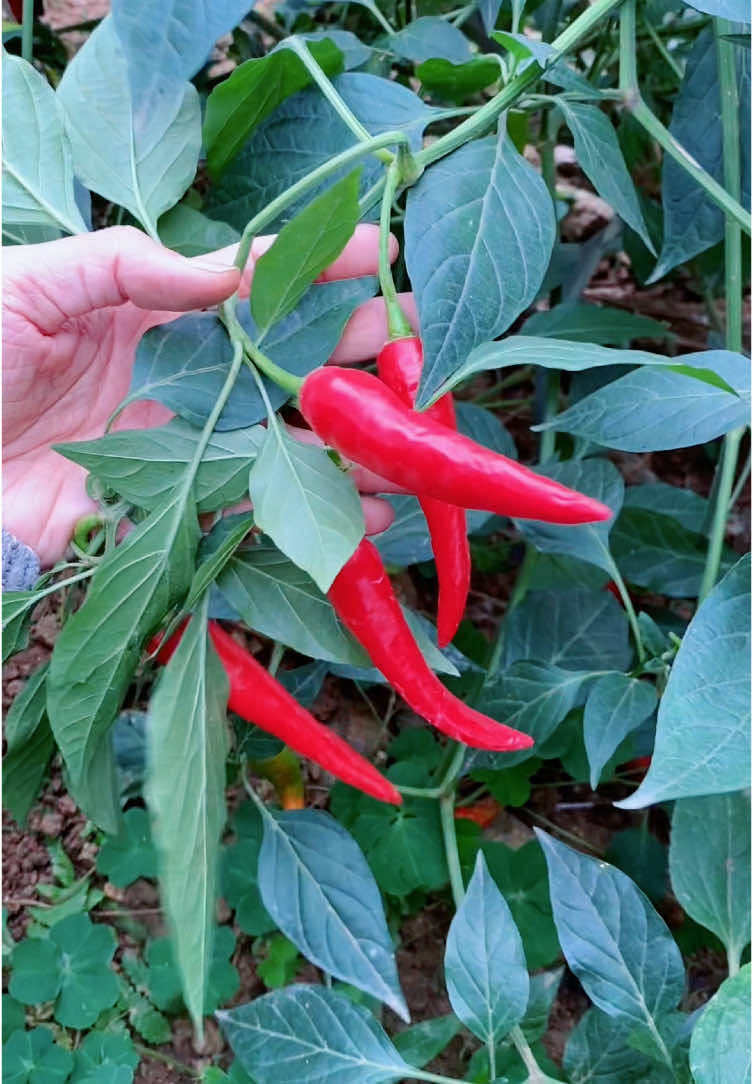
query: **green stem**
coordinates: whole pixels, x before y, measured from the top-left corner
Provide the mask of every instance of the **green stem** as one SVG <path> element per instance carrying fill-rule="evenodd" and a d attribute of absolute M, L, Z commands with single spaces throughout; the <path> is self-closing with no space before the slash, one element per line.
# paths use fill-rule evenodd
<path fill-rule="evenodd" d="M 381 206 L 379 234 L 379 281 L 387 313 L 389 338 L 392 340 L 413 337 L 413 331 L 400 305 L 391 270 L 389 255 L 389 244 L 392 206 L 400 181 L 399 159 L 396 159 L 388 168 Z"/>
<path fill-rule="evenodd" d="M 681 81 L 684 73 L 682 69 L 664 44 L 656 30 L 646 17 L 644 23 L 649 35 L 657 50 L 670 68 L 678 80 Z"/>
<path fill-rule="evenodd" d="M 418 152 L 415 157 L 421 166 L 426 166 L 461 146 L 473 138 L 489 130 L 505 110 L 520 98 L 529 87 L 542 77 L 542 70 L 538 64 L 530 64 L 528 68 L 509 82 L 496 96 L 476 111 L 474 115 L 431 145 Z M 547 64 L 549 68 L 576 46 L 599 21 L 620 5 L 624 0 L 596 0 L 552 42 L 554 51 Z"/>
<path fill-rule="evenodd" d="M 646 651 L 642 639 L 635 609 L 623 578 L 616 564 L 610 556 L 609 560 L 610 566 L 610 575 L 618 590 L 628 619 L 635 644 L 639 662 L 643 663 L 646 659 Z"/>
<path fill-rule="evenodd" d="M 193 457 L 188 469 L 187 484 L 190 488 L 193 484 L 193 480 L 207 446 L 211 438 L 218 420 L 232 391 L 243 362 L 243 350 L 240 342 L 235 342 L 233 358 L 225 381 L 212 410 L 205 423 L 197 443 Z"/>
<path fill-rule="evenodd" d="M 269 663 L 267 669 L 270 676 L 275 677 L 279 668 L 281 662 L 286 650 L 285 645 L 275 640 L 272 650 Z"/>
<path fill-rule="evenodd" d="M 30 63 L 33 61 L 33 43 L 34 21 L 34 0 L 23 0 L 22 13 L 22 31 L 21 54 L 23 59 Z"/>
<path fill-rule="evenodd" d="M 219 314 L 232 340 L 240 344 L 242 348 L 258 368 L 271 380 L 293 397 L 298 395 L 303 384 L 303 379 L 298 377 L 279 366 L 260 351 L 240 323 L 234 310 L 234 298 L 222 304 Z"/>
<path fill-rule="evenodd" d="M 732 219 L 750 235 L 751 231 L 750 217 L 738 200 L 703 169 L 673 137 L 642 99 L 638 83 L 635 47 L 635 29 L 636 25 L 635 0 L 625 0 L 620 16 L 619 84 L 624 96 L 625 106 L 635 119 L 678 164 L 703 187 L 710 199 L 720 207 L 727 217 Z"/>
<path fill-rule="evenodd" d="M 540 1084 L 551 1079 L 540 1069 L 529 1044 L 520 1026 L 516 1025 L 509 1033 L 509 1037 L 528 1070 L 527 1084 Z"/>
<path fill-rule="evenodd" d="M 95 573 L 95 568 L 91 567 L 61 582 L 54 583 L 43 589 L 34 593 L 34 603 L 51 594 L 57 591 L 62 590 L 84 579 L 91 577 Z"/>
<path fill-rule="evenodd" d="M 718 486 L 705 566 L 698 597 L 699 605 L 715 585 L 718 577 L 726 527 L 728 510 L 733 484 L 739 448 L 745 429 L 741 427 L 726 434 L 722 447 Z"/>
<path fill-rule="evenodd" d="M 728 514 L 730 514 L 740 495 L 750 475 L 751 469 L 751 453 L 749 449 L 745 463 L 731 494 L 728 506 Z"/>
<path fill-rule="evenodd" d="M 298 55 L 311 77 L 323 94 L 346 125 L 356 136 L 359 141 L 364 142 L 371 140 L 371 134 L 351 111 L 311 53 L 304 42 L 300 40 L 297 36 L 293 35 L 284 43 Z M 373 151 L 380 161 L 388 165 L 393 161 L 394 155 L 386 149 L 377 149 Z M 393 33 L 390 27 L 386 24 L 388 33 Z"/>
<path fill-rule="evenodd" d="M 306 175 L 275 198 L 246 225 L 243 232 L 234 264 L 238 268 L 243 270 L 248 260 L 253 239 L 291 203 L 337 171 L 383 147 L 408 143 L 408 136 L 403 131 L 390 131 L 368 139 L 351 147 L 330 159 Z M 379 191 L 383 182 L 379 182 Z"/>
<path fill-rule="evenodd" d="M 440 818 L 452 893 L 456 910 L 460 908 L 464 899 L 465 891 L 459 859 L 455 829 L 454 808 L 454 789 L 439 798 Z"/>

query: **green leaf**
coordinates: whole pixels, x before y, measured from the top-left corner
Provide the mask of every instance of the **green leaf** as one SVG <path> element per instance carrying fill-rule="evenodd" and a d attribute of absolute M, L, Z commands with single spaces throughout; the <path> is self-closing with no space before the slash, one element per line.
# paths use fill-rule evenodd
<path fill-rule="evenodd" d="M 227 751 L 225 712 L 228 695 L 227 676 L 208 636 L 206 599 L 181 636 L 180 644 L 165 669 L 149 705 L 148 768 L 145 790 L 158 854 L 161 895 L 170 926 L 186 1004 L 196 1026 L 200 1028 L 211 963 L 220 836 L 225 823 L 225 762 Z"/>
<path fill-rule="evenodd" d="M 360 666 L 368 666 L 368 657 L 340 623 L 330 603 L 317 588 L 310 576 L 286 558 L 276 547 L 262 543 L 234 555 L 223 570 L 217 581 L 218 590 L 249 627 L 310 657 Z"/>
<path fill-rule="evenodd" d="M 60 988 L 59 963 L 59 952 L 56 944 L 51 941 L 39 938 L 27 938 L 16 943 L 12 955 L 12 963 L 13 969 L 9 986 L 10 994 L 23 1004 L 34 1004 L 55 999 Z"/>
<path fill-rule="evenodd" d="M 163 244 L 187 257 L 198 256 L 224 248 L 238 242 L 241 234 L 226 223 L 214 221 L 186 203 L 179 203 L 160 218 L 158 226 L 160 240 Z"/>
<path fill-rule="evenodd" d="M 45 589 L 34 591 L 3 591 L 2 600 L 2 661 L 4 662 L 13 655 L 25 649 L 28 644 L 29 636 L 29 626 L 31 622 L 33 609 L 36 604 L 46 593 Z"/>
<path fill-rule="evenodd" d="M 157 858 L 152 841 L 147 812 L 141 808 L 131 808 L 124 814 L 122 826 L 118 835 L 109 837 L 104 841 L 97 855 L 97 870 L 116 886 L 125 887 L 141 877 L 152 878 L 157 877 Z"/>
<path fill-rule="evenodd" d="M 110 488 L 138 507 L 150 510 L 166 499 L 193 459 L 201 430 L 180 419 L 174 419 L 165 426 L 141 430 L 115 431 L 95 440 L 54 445 L 54 450 L 84 467 Z M 193 483 L 198 512 L 214 511 L 237 503 L 247 495 L 248 473 L 266 434 L 260 425 L 212 434 Z"/>
<path fill-rule="evenodd" d="M 44 77 L 29 62 L 3 51 L 2 94 L 6 112 L 3 133 L 3 226 L 17 224 L 59 227 L 71 234 L 86 232 L 87 228 L 75 200 L 73 166 L 70 142 L 64 130 L 64 115 L 59 100 Z"/>
<path fill-rule="evenodd" d="M 16 696 L 8 712 L 5 725 L 7 751 L 3 759 L 3 782 L 2 795 L 3 807 L 10 810 L 14 818 L 19 824 L 23 824 L 38 794 L 54 749 L 54 741 L 46 716 L 46 680 L 48 667 L 45 663 L 30 675 L 21 692 Z"/>
<path fill-rule="evenodd" d="M 265 56 L 247 61 L 235 68 L 230 77 L 217 85 L 207 99 L 203 133 L 210 173 L 216 180 L 238 153 L 255 128 L 286 99 L 309 84 L 311 78 L 301 58 L 289 47 L 277 47 Z M 323 41 L 312 41 L 307 48 L 327 76 L 335 75 L 342 67 L 343 56 L 336 45 L 325 37 Z"/>
<path fill-rule="evenodd" d="M 590 1007 L 568 1037 L 564 1055 L 563 1065 L 572 1084 L 613 1084 L 618 1081 L 622 1084 L 643 1084 L 656 1078 L 658 1065 L 629 1044 L 628 1040 L 634 1029 L 634 1022 L 622 1016 L 612 1016 Z"/>
<path fill-rule="evenodd" d="M 400 808 L 373 800 L 338 782 L 331 792 L 331 810 L 352 834 L 362 849 L 383 893 L 403 897 L 418 889 L 431 890 L 446 885 L 448 876 L 440 822 L 436 802 L 406 798 Z M 392 769 L 387 774 L 392 777 Z"/>
<path fill-rule="evenodd" d="M 401 1058 L 371 1013 L 342 996 L 320 987 L 299 984 L 267 995 L 244 1005 L 217 1014 L 222 1028 L 239 1062 L 252 1077 L 281 1084 L 300 1084 L 302 1059 L 310 1079 L 337 1080 L 339 1084 L 380 1084 L 410 1076 L 410 1068 Z"/>
<path fill-rule="evenodd" d="M 397 55 L 418 64 L 433 58 L 442 58 L 455 64 L 460 64 L 470 59 L 472 55 L 471 44 L 460 29 L 445 19 L 435 16 L 422 16 L 415 19 L 399 32 L 391 34 L 386 40 L 386 46 Z"/>
<path fill-rule="evenodd" d="M 672 137 L 718 182 L 723 182 L 721 127 L 718 122 L 720 96 L 716 40 L 711 26 L 705 26 L 697 35 L 686 61 L 683 79 L 675 98 L 669 130 Z M 684 263 L 721 240 L 724 234 L 724 215 L 694 178 L 690 177 L 680 164 L 668 155 L 663 156 L 661 183 L 664 239 L 658 262 L 650 281 L 658 279 L 680 263 Z M 750 54 L 737 48 L 736 57 L 741 136 L 750 130 Z M 744 204 L 749 205 L 750 141 L 741 137 L 741 177 Z M 716 6 L 717 0 L 701 0 L 701 4 L 693 2 L 694 7 Z M 749 12 L 744 21 L 749 21 Z"/>
<path fill-rule="evenodd" d="M 692 1034 L 690 1046 L 690 1063 L 695 1084 L 725 1084 L 732 1081 L 739 1081 L 743 1084 L 750 1081 L 750 1037 L 751 965 L 747 964 L 739 973 L 726 979 L 717 993 L 705 1009 Z"/>
<path fill-rule="evenodd" d="M 527 318 L 520 330 L 520 335 L 543 336 L 590 344 L 626 346 L 634 339 L 671 339 L 674 335 L 666 325 L 648 317 L 621 309 L 580 302 L 570 302 L 557 305 L 552 309 L 535 313 Z"/>
<path fill-rule="evenodd" d="M 519 660 L 536 660 L 569 670 L 627 669 L 631 659 L 628 626 L 623 609 L 610 592 L 576 588 L 559 591 L 530 591 L 521 603 L 505 615 L 503 649 L 500 669 L 504 670 Z"/>
<path fill-rule="evenodd" d="M 737 394 L 732 394 L 692 375 L 650 367 L 638 368 L 580 400 L 541 428 L 557 429 L 621 451 L 640 452 L 682 448 L 711 441 L 738 426 L 747 424 L 750 411 L 750 361 L 742 355 L 726 351 L 706 351 L 684 356 L 683 361 L 697 360 L 699 368 L 706 368 L 720 375 Z"/>
<path fill-rule="evenodd" d="M 598 106 L 568 101 L 563 97 L 559 97 L 557 103 L 573 136 L 577 161 L 598 193 L 641 238 L 651 253 L 655 255 L 655 250 L 645 225 L 634 185 L 626 166 L 614 129 L 608 118 Z"/>
<path fill-rule="evenodd" d="M 277 926 L 309 960 L 330 974 L 380 999 L 406 1020 L 408 1013 L 398 980 L 393 949 L 376 883 L 357 844 L 345 829 L 326 813 L 312 810 L 268 814 L 264 816 L 264 837 L 259 858 L 258 880 L 264 905 Z"/>
<path fill-rule="evenodd" d="M 211 217 L 221 219 L 242 230 L 250 219 L 295 182 L 336 155 L 357 143 L 358 139 L 336 112 L 317 87 L 298 93 L 283 103 L 261 124 L 226 170 L 219 183 L 209 191 L 204 209 Z M 422 133 L 432 119 L 439 119 L 443 111 L 428 106 L 413 92 L 399 83 L 361 72 L 349 72 L 332 80 L 337 92 L 372 136 L 397 129 L 406 132 L 413 150 L 420 149 Z M 383 176 L 383 166 L 375 157 L 364 162 L 361 196 Z M 275 231 L 296 215 L 311 197 L 311 193 L 290 205 L 268 227 Z M 329 187 L 330 182 L 324 182 L 321 191 Z"/>
<path fill-rule="evenodd" d="M 474 770 L 472 774 L 474 781 L 484 783 L 492 796 L 503 807 L 513 807 L 525 805 L 530 797 L 532 787 L 530 779 L 542 763 L 536 757 L 529 760 L 511 768 L 495 770 L 486 769 Z"/>
<path fill-rule="evenodd" d="M 341 252 L 352 235 L 360 217 L 358 195 L 361 169 L 353 171 L 314 200 L 292 220 L 283 227 L 272 245 L 256 262 L 250 300 L 251 314 L 259 330 L 264 332 L 294 309 L 307 289 L 324 269 L 332 263 Z"/>
<path fill-rule="evenodd" d="M 55 645 L 47 682 L 47 708 L 52 730 L 70 775 L 71 788 L 86 813 L 92 808 L 93 792 L 83 789 L 90 786 L 95 763 L 100 771 L 108 736 L 139 659 L 143 641 L 188 588 L 198 536 L 196 517 L 181 486 L 98 565 L 84 605 L 67 621 Z M 100 826 L 115 833 L 117 824 L 107 823 Z M 97 786 L 103 786 L 100 774 Z"/>
<path fill-rule="evenodd" d="M 522 520 L 516 522 L 525 539 L 541 552 L 573 557 L 586 561 L 611 573 L 613 568 L 613 562 L 609 550 L 609 535 L 614 523 L 612 519 L 604 522 L 566 527 L 536 521 Z M 538 472 L 576 490 L 602 501 L 617 515 L 621 508 L 625 483 L 614 465 L 606 459 L 587 459 L 545 464 L 538 468 Z"/>
<path fill-rule="evenodd" d="M 416 75 L 426 90 L 439 97 L 453 101 L 463 101 L 473 96 L 485 88 L 497 82 L 500 77 L 500 64 L 495 58 L 487 56 L 475 56 L 464 62 L 456 63 L 446 59 L 436 58 L 429 59 L 418 65 Z"/>
<path fill-rule="evenodd" d="M 452 1014 L 430 1019 L 409 1027 L 393 1036 L 392 1041 L 399 1054 L 411 1067 L 422 1068 L 440 1054 L 448 1044 L 458 1033 L 462 1023 Z"/>
<path fill-rule="evenodd" d="M 66 68 L 57 93 L 66 115 L 66 127 L 72 146 L 74 171 L 85 185 L 105 198 L 127 209 L 154 235 L 158 218 L 179 200 L 194 178 L 201 144 L 200 109 L 198 93 L 191 83 L 175 84 L 150 103 L 148 110 L 135 111 L 132 105 L 126 61 L 111 17 L 105 17 Z"/>
<path fill-rule="evenodd" d="M 278 423 L 269 432 L 251 472 L 249 487 L 256 523 L 295 564 L 309 574 L 321 591 L 326 592 L 346 561 L 351 557 L 363 536 L 364 526 L 362 507 L 354 484 L 334 464 L 323 448 L 300 444 L 289 437 Z"/>
<path fill-rule="evenodd" d="M 750 797 L 747 791 L 682 799 L 674 804 L 670 842 L 670 869 L 673 891 L 685 911 L 695 920 L 718 935 L 725 945 L 730 960 L 738 965 L 743 948 L 750 940 L 750 883 L 751 861 L 750 824 Z"/>
<path fill-rule="evenodd" d="M 417 407 L 425 407 L 445 381 L 460 369 L 472 348 L 501 334 L 536 296 L 551 256 L 555 230 L 552 202 L 541 178 L 517 151 L 502 127 L 499 139 L 489 138 L 472 142 L 431 166 L 408 195 L 405 223 L 406 261 L 419 312 L 425 357 L 421 385 L 416 398 Z M 462 216 L 457 214 L 458 206 L 465 208 Z"/>
<path fill-rule="evenodd" d="M 524 1015 L 529 997 L 529 979 L 521 940 L 508 906 L 489 873 L 483 854 L 479 852 L 464 901 L 453 919 L 448 935 L 445 956 L 445 975 L 450 1001 L 457 1017 L 484 1043 L 498 1043 Z"/>
<path fill-rule="evenodd" d="M 3 1047 L 3 1078 L 6 1084 L 63 1084 L 68 1078 L 73 1062 L 72 1054 L 54 1042 L 52 1033 L 47 1027 L 38 1027 L 28 1031 L 16 1031 Z"/>
<path fill-rule="evenodd" d="M 168 1012 L 178 1012 L 184 1000 L 181 975 L 176 962 L 173 946 L 169 938 L 158 938 L 148 943 L 145 955 L 146 969 L 144 980 L 152 1000 L 157 1007 Z M 222 1004 L 234 996 L 239 984 L 239 977 L 235 968 L 228 960 L 235 950 L 235 939 L 232 929 L 227 926 L 218 926 L 213 930 L 212 943 L 212 953 L 203 1008 L 204 1014 L 212 1013 Z"/>
<path fill-rule="evenodd" d="M 14 998 L 8 994 L 2 994 L 2 1040 L 3 1045 L 11 1035 L 17 1030 L 23 1030 L 25 1026 L 25 1011 L 22 1005 Z"/>
<path fill-rule="evenodd" d="M 112 1084 L 131 1084 L 133 1073 L 141 1061 L 130 1036 L 97 1031 L 92 1031 L 84 1039 L 81 1045 L 75 1050 L 73 1069 L 69 1084 L 103 1084 L 112 1080 Z"/>
<path fill-rule="evenodd" d="M 632 1021 L 634 1026 L 655 1035 L 657 1019 L 676 1008 L 684 990 L 684 969 L 681 956 L 665 923 L 629 878 L 605 862 L 580 854 L 537 829 L 536 834 L 547 860 L 551 900 L 560 943 L 567 962 L 596 1006 L 610 1015 L 624 1017 Z"/>
<path fill-rule="evenodd" d="M 615 833 L 612 837 L 604 857 L 633 880 L 642 891 L 657 905 L 664 900 L 668 889 L 668 848 L 649 831 L 644 821 L 639 828 L 628 828 Z"/>
<path fill-rule="evenodd" d="M 235 920 L 240 929 L 252 936 L 267 934 L 275 929 L 275 924 L 263 904 L 260 892 L 257 872 L 263 827 L 259 824 L 257 837 L 244 836 L 235 843 L 223 849 L 220 867 L 221 893 L 235 913 Z"/>
<path fill-rule="evenodd" d="M 549 900 L 546 863 L 540 849 L 533 840 L 516 849 L 499 842 L 486 841 L 480 844 L 477 837 L 461 846 L 461 861 L 465 876 L 470 874 L 476 851 L 480 846 L 494 881 L 505 899 L 522 940 L 527 967 L 533 970 L 549 965 L 561 955 Z"/>
<path fill-rule="evenodd" d="M 215 581 L 234 553 L 254 526 L 254 515 L 242 513 L 222 518 L 204 542 L 208 540 L 216 532 L 219 536 L 217 545 L 206 555 L 199 550 L 200 559 L 184 604 L 184 610 L 189 611 L 195 607 L 204 593 Z"/>
<path fill-rule="evenodd" d="M 276 935 L 268 941 L 266 957 L 256 965 L 256 970 L 260 978 L 268 989 L 275 989 L 291 984 L 300 963 L 300 957 L 296 946 L 284 936 Z"/>
<path fill-rule="evenodd" d="M 743 556 L 703 602 L 689 626 L 675 660 L 659 708 L 656 741 L 649 771 L 636 792 L 616 804 L 621 808 L 634 809 L 669 799 L 733 791 L 749 786 L 750 732 L 750 555 Z"/>
<path fill-rule="evenodd" d="M 603 769 L 615 751 L 627 735 L 640 727 L 655 711 L 657 704 L 656 688 L 651 684 L 617 672 L 598 677 L 590 687 L 584 710 L 583 735 L 590 768 L 590 785 L 595 791 L 600 780 Z"/>
<path fill-rule="evenodd" d="M 709 501 L 692 490 L 660 482 L 629 486 L 625 489 L 624 509 L 643 509 L 675 520 L 688 531 L 699 534 L 704 532 L 707 519 L 709 519 Z"/>

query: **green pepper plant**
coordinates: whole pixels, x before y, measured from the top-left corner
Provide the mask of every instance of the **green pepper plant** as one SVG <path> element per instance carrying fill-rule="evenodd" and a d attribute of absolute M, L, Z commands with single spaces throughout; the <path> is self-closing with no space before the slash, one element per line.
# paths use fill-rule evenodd
<path fill-rule="evenodd" d="M 750 225 L 750 53 L 748 8 L 738 0 L 477 0 L 283 1 L 261 13 L 236 0 L 113 0 L 111 14 L 89 23 L 73 59 L 25 0 L 21 23 L 4 25 L 3 243 L 30 246 L 124 225 L 187 257 L 233 246 L 239 272 L 254 254 L 251 293 L 148 329 L 138 345 L 130 388 L 101 437 L 57 445 L 56 453 L 85 468 L 97 512 L 78 522 L 67 558 L 3 600 L 3 660 L 27 649 L 33 617 L 54 602 L 62 624 L 49 660 L 29 677 L 7 715 L 3 805 L 22 826 L 58 766 L 97 849 L 96 867 L 78 875 L 64 847 L 49 843 L 54 882 L 23 903 L 27 926 L 4 937 L 4 1071 L 12 1082 L 133 1081 L 140 1058 L 162 1060 L 183 1080 L 268 1084 L 488 1081 L 736 1084 L 750 1078 L 745 1026 L 750 998 L 749 558 L 727 529 L 740 524 L 749 468 L 750 363 L 744 352 L 743 306 Z M 447 1012 L 419 1020 L 401 985 L 404 922 L 449 908 L 443 962 Z M 690 352 L 673 326 L 595 288 L 601 272 L 629 268 L 635 296 L 684 290 L 697 300 L 701 339 Z M 378 304 L 386 310 L 385 345 L 373 367 L 326 366 L 354 312 Z M 359 698 L 378 726 L 364 756 L 316 717 L 324 684 L 351 705 Z M 362 222 L 379 228 L 379 274 L 335 281 L 322 276 Z M 557 160 L 569 146 L 604 216 L 587 239 L 567 231 L 574 191 Z M 354 469 L 368 471 L 394 511 L 394 524 L 368 542 Z M 161 928 L 146 928 L 111 900 L 140 878 L 157 883 Z M 547 1024 L 558 990 L 570 986 L 587 1006 L 557 1051 Z M 725 964 L 705 1002 L 688 990 L 687 959 L 702 946 Z M 122 409 L 149 399 L 175 415 L 167 424 L 138 430 L 112 428 Z M 662 454 L 690 449 L 711 481 L 703 493 L 678 483 Z M 198 1060 L 189 1065 L 164 1050 L 178 1016 L 190 1016 Z M 609 815 L 611 832 L 588 834 L 565 811 L 582 807 Z M 238 992 L 245 957 L 267 991 L 243 1000 Z M 414 606 L 401 605 L 388 575 L 404 570 Z M 518 826 L 524 842 L 489 829 L 503 816 Z M 307 777 L 309 760 L 336 778 L 330 787 Z M 224 1039 L 209 1045 L 205 1031 L 212 1014 Z"/>

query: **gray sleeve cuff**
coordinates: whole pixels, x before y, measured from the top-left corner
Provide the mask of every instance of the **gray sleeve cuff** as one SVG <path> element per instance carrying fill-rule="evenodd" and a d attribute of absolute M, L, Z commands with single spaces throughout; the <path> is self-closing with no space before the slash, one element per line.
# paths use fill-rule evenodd
<path fill-rule="evenodd" d="M 40 571 L 40 562 L 38 556 L 30 547 L 19 541 L 9 532 L 2 529 L 2 591 L 17 591 L 30 589 L 39 577 Z"/>

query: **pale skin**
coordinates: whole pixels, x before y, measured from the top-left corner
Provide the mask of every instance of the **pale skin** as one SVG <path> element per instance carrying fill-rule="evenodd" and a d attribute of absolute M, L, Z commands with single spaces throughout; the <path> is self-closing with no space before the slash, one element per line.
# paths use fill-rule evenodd
<path fill-rule="evenodd" d="M 62 558 L 77 520 L 97 509 L 85 493 L 85 471 L 50 449 L 53 443 L 93 439 L 103 434 L 108 419 L 128 392 L 136 346 L 146 330 L 175 319 L 180 313 L 215 306 L 235 292 L 248 295 L 255 261 L 274 239 L 258 238 L 243 276 L 233 267 L 234 247 L 189 260 L 161 246 L 134 228 L 117 227 L 39 245 L 3 249 L 3 526 L 39 554 L 43 568 Z M 388 335 L 383 303 L 377 298 L 359 307 L 349 322 L 331 360 L 341 365 L 373 358 Z M 377 273 L 377 227 L 362 225 L 322 278 L 333 280 Z M 133 402 L 117 419 L 114 428 L 131 429 L 165 424 L 172 412 L 154 401 Z M 374 533 L 390 525 L 391 507 L 374 497 L 363 497 L 368 533 Z"/>

